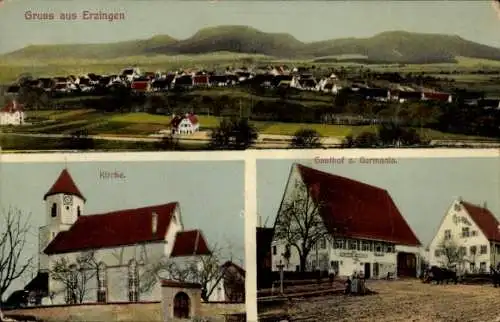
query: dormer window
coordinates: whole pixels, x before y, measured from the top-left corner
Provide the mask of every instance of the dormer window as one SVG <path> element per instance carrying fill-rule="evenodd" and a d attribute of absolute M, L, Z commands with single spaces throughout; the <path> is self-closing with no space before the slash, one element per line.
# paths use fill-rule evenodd
<path fill-rule="evenodd" d="M 57 217 L 57 204 L 55 203 L 53 203 L 51 209 L 51 217 Z"/>

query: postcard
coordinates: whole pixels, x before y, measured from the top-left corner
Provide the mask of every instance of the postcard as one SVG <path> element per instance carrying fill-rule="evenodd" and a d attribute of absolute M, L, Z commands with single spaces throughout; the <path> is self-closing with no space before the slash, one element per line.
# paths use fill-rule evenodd
<path fill-rule="evenodd" d="M 498 1 L 429 1 L 425 3 L 402 1 L 166 1 L 92 0 L 83 2 L 74 0 L 64 1 L 2 0 L 0 10 L 0 145 L 4 151 L 111 150 L 220 150 L 358 147 L 498 147 L 500 102 L 500 53 Z"/>
<path fill-rule="evenodd" d="M 93 160 L 87 160 L 85 155 L 44 154 L 44 161 L 37 155 L 14 154 L 1 164 L 0 224 L 0 282 L 1 310 L 6 318 L 21 320 L 32 317 L 45 321 L 169 321 L 177 319 L 208 321 L 244 321 L 246 312 L 244 184 L 244 161 L 235 158 L 204 160 L 180 160 L 160 158 L 145 160 L 133 155 L 113 159 L 110 155 L 92 155 Z"/>
<path fill-rule="evenodd" d="M 256 231 L 257 297 L 259 321 L 436 321 L 469 320 L 496 321 L 500 316 L 495 310 L 483 311 L 481 307 L 487 297 L 490 304 L 498 302 L 490 295 L 500 283 L 500 171 L 497 150 L 456 151 L 448 150 L 390 150 L 384 151 L 356 152 L 334 150 L 311 153 L 269 153 L 261 151 L 254 164 L 256 191 L 254 199 L 258 216 Z"/>

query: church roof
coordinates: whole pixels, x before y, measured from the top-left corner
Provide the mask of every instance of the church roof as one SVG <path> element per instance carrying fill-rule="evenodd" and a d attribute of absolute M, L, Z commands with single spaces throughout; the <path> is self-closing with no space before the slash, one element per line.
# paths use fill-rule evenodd
<path fill-rule="evenodd" d="M 67 169 L 63 169 L 58 178 L 49 190 L 44 196 L 44 200 L 49 196 L 61 193 L 73 195 L 77 196 L 81 198 L 85 201 L 86 200 L 76 185 L 72 178 Z"/>
<path fill-rule="evenodd" d="M 175 257 L 189 256 L 198 255 L 210 255 L 211 253 L 204 237 L 200 230 L 192 230 L 188 231 L 182 231 L 177 233 L 173 249 L 170 256 Z"/>
<path fill-rule="evenodd" d="M 459 201 L 465 208 L 467 212 L 473 220 L 482 231 L 488 240 L 497 242 L 500 241 L 499 222 L 496 218 L 491 211 L 484 207 L 479 206 L 465 201 Z"/>
<path fill-rule="evenodd" d="M 298 164 L 295 164 L 304 183 L 311 192 L 311 196 L 315 201 L 323 204 L 321 214 L 324 222 L 330 232 L 335 235 L 341 235 L 352 238 L 378 240 L 395 243 L 400 245 L 421 246 L 420 242 L 402 215 L 389 194 L 386 190 L 344 177 L 324 172 Z"/>
<path fill-rule="evenodd" d="M 49 245 L 44 250 L 44 254 L 54 254 L 74 252 L 90 249 L 108 248 L 121 246 L 132 245 L 147 242 L 164 241 L 171 219 L 178 205 L 177 201 L 170 203 L 133 209 L 129 209 L 93 215 L 87 215 L 79 217 L 69 230 L 58 233 Z M 157 215 L 157 227 L 156 232 L 152 230 L 153 214 Z"/>

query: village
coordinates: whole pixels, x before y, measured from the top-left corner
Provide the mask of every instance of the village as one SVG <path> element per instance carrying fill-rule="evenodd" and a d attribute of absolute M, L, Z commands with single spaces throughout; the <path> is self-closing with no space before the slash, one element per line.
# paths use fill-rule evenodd
<path fill-rule="evenodd" d="M 144 72 L 140 67 L 128 67 L 113 75 L 100 75 L 93 73 L 78 76 L 44 77 L 40 78 L 24 75 L 14 84 L 4 87 L 3 98 L 6 103 L 0 112 L 3 139 L 8 149 L 30 149 L 41 144 L 34 144 L 34 140 L 45 140 L 43 145 L 54 146 L 56 138 L 85 138 L 94 145 L 107 147 L 127 140 L 129 148 L 159 150 L 152 142 L 158 142 L 167 149 L 218 149 L 215 134 L 224 131 L 224 120 L 236 123 L 242 120 L 249 126 L 229 132 L 250 131 L 242 136 L 250 138 L 243 146 L 260 148 L 363 147 L 395 146 L 495 146 L 497 131 L 496 123 L 500 100 L 494 93 L 462 87 L 446 74 L 438 75 L 374 71 L 367 68 L 352 68 L 296 67 L 284 65 L 247 65 L 250 67 L 228 67 L 219 70 L 183 69 L 167 72 Z M 70 149 L 90 149 L 84 144 L 69 144 Z M 380 133 L 391 126 L 393 133 L 388 137 Z M 484 76 L 485 71 L 476 71 Z"/>
<path fill-rule="evenodd" d="M 461 293 L 470 292 L 461 319 L 467 320 L 474 316 L 470 311 L 473 305 L 500 283 L 500 222 L 485 203 L 475 204 L 459 197 L 443 209 L 439 226 L 431 229 L 435 235 L 428 244 L 422 243 L 386 189 L 319 170 L 296 162 L 291 169 L 275 221 L 269 225 L 259 216 L 257 232 L 258 315 L 265 321 L 273 321 L 279 318 L 290 321 L 300 320 L 317 321 L 339 320 L 347 321 L 376 319 L 396 321 L 415 320 L 435 320 L 442 309 L 429 303 L 439 300 L 440 295 L 446 297 L 450 303 L 459 301 Z M 415 307 L 390 313 L 389 305 L 397 305 L 398 299 Z M 412 299 L 404 293 L 426 296 L 429 300 Z M 451 313 L 447 316 L 451 320 L 457 316 Z M 354 299 L 345 298 L 344 295 L 354 295 Z M 379 303 L 380 309 L 375 311 L 375 303 Z M 445 287 L 432 284 L 451 284 Z"/>
<path fill-rule="evenodd" d="M 135 93 L 148 93 L 163 92 L 171 90 L 218 87 L 245 86 L 250 87 L 254 86 L 270 88 L 293 89 L 336 94 L 343 88 L 356 93 L 364 99 L 385 102 L 392 101 L 402 103 L 413 101 L 431 101 L 452 103 L 455 99 L 454 94 L 423 86 L 421 81 L 404 80 L 398 73 L 390 72 L 376 74 L 376 80 L 367 82 L 359 77 L 340 77 L 336 74 L 346 75 L 347 70 L 343 68 L 335 69 L 329 75 L 327 69 L 318 71 L 309 67 L 292 67 L 284 65 L 270 66 L 242 67 L 238 68 L 228 67 L 223 71 L 212 71 L 191 69 L 166 72 L 144 72 L 138 67 L 125 68 L 115 75 L 99 75 L 94 73 L 78 76 L 72 75 L 55 77 L 21 78 L 18 82 L 7 87 L 6 94 L 15 96 L 22 87 L 39 88 L 56 96 L 75 96 L 89 94 L 108 94 L 121 87 L 128 87 Z M 500 98 L 484 96 L 484 93 L 473 92 L 459 98 L 465 100 L 466 105 L 489 109 L 500 109 Z M 375 86 L 376 81 L 385 82 L 386 86 Z"/>

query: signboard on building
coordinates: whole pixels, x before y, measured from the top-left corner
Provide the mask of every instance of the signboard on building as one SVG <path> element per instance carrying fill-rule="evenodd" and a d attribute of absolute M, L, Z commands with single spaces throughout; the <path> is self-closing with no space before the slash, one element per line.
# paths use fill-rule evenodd
<path fill-rule="evenodd" d="M 339 255 L 341 257 L 359 258 L 367 258 L 368 256 L 368 254 L 360 253 L 353 250 L 353 251 L 340 252 Z"/>

